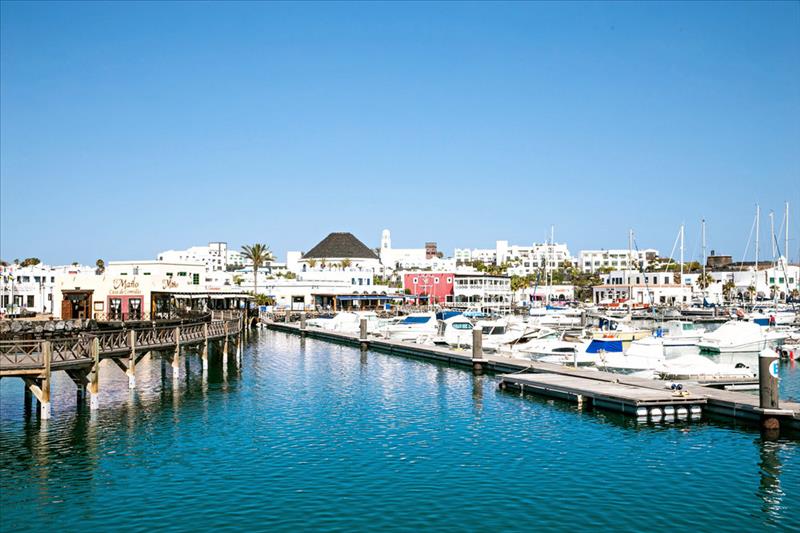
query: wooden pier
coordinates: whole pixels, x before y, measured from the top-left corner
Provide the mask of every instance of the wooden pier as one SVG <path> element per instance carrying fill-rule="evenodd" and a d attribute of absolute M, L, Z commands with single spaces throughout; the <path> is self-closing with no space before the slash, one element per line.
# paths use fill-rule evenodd
<path fill-rule="evenodd" d="M 671 382 L 639 378 L 613 373 L 481 353 L 480 360 L 468 350 L 461 351 L 433 346 L 390 340 L 373 336 L 335 332 L 291 323 L 270 322 L 265 325 L 269 329 L 398 355 L 445 362 L 463 367 L 478 368 L 500 374 L 500 388 L 513 389 L 577 402 L 582 405 L 617 411 L 640 418 L 645 417 L 652 420 L 687 417 L 694 418 L 706 413 L 757 424 L 766 417 L 779 419 L 782 427 L 800 430 L 800 403 L 782 401 L 779 409 L 761 409 L 758 395 L 715 388 L 715 386 L 730 385 L 731 381 L 710 379 L 700 382 L 681 382 L 681 391 L 670 389 Z"/>
<path fill-rule="evenodd" d="M 230 342 L 235 341 L 238 354 L 240 349 L 240 335 L 246 331 L 244 319 L 239 312 L 213 312 L 209 320 L 199 320 L 175 325 L 159 326 L 155 321 L 151 327 L 100 331 L 92 334 L 84 333 L 69 338 L 34 340 L 0 341 L 0 377 L 21 377 L 25 383 L 25 404 L 28 411 L 32 395 L 38 400 L 42 419 L 51 418 L 50 393 L 52 373 L 56 371 L 64 371 L 77 386 L 79 401 L 89 395 L 91 409 L 99 408 L 99 364 L 107 358 L 127 374 L 130 388 L 136 388 L 135 366 L 147 353 L 162 352 L 172 353 L 173 378 L 179 378 L 179 358 L 181 351 L 190 346 L 198 346 L 204 370 L 208 367 L 209 342 L 219 342 L 223 355 L 223 360 L 227 363 Z"/>

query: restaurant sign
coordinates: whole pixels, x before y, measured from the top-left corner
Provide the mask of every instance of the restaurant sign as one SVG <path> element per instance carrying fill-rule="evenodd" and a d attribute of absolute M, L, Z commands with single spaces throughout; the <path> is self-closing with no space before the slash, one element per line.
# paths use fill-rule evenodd
<path fill-rule="evenodd" d="M 108 294 L 113 295 L 137 295 L 141 294 L 139 283 L 136 278 L 130 279 L 116 278 L 112 280 L 112 287 Z"/>

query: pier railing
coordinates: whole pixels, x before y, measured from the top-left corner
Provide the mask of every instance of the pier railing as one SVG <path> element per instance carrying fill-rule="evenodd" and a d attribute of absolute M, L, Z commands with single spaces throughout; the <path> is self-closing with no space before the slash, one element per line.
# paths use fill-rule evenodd
<path fill-rule="evenodd" d="M 129 354 L 132 350 L 141 352 L 149 350 L 166 349 L 179 345 L 184 345 L 222 339 L 239 333 L 242 327 L 242 315 L 237 312 L 214 312 L 211 322 L 202 321 L 177 325 L 148 327 L 133 329 L 119 329 L 102 331 L 91 334 L 84 333 L 74 337 L 57 339 L 0 341 L 0 375 L 12 375 L 19 371 L 33 371 L 46 368 L 44 353 L 50 353 L 50 365 L 54 368 L 63 368 L 82 365 L 93 360 L 93 342 L 97 341 L 99 351 L 98 358 L 117 357 L 121 354 Z"/>

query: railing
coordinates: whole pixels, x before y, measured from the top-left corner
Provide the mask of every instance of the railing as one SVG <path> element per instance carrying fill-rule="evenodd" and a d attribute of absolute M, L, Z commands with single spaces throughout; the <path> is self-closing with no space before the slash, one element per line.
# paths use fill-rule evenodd
<path fill-rule="evenodd" d="M 10 341 L 0 343 L 0 370 L 9 369 L 17 369 L 40 368 L 44 366 L 42 354 L 41 341 Z"/>
<path fill-rule="evenodd" d="M 94 339 L 98 341 L 100 356 L 131 351 L 130 340 L 131 332 L 135 332 L 135 350 L 144 350 L 172 346 L 176 344 L 175 331 L 179 328 L 179 343 L 188 343 L 217 339 L 226 336 L 238 334 L 241 323 L 240 314 L 236 312 L 226 312 L 214 321 L 179 325 L 137 329 L 123 329 L 104 331 L 93 334 L 85 333 L 75 337 L 47 340 L 34 340 L 0 341 L 0 371 L 36 370 L 46 368 L 43 354 L 45 350 L 45 343 L 50 343 L 51 356 L 50 360 L 53 365 L 60 367 L 88 362 L 93 360 L 92 346 Z"/>
<path fill-rule="evenodd" d="M 56 339 L 51 342 L 52 351 L 51 362 L 53 364 L 75 363 L 92 360 L 91 345 L 94 339 L 89 336 L 82 336 L 82 337 L 63 339 Z"/>
<path fill-rule="evenodd" d="M 180 329 L 180 341 L 185 343 L 200 340 L 204 340 L 205 336 L 205 324 L 196 324 L 194 325 L 182 326 Z"/>
<path fill-rule="evenodd" d="M 123 330 L 102 332 L 97 335 L 99 342 L 101 352 L 114 352 L 129 349 L 129 336 L 127 331 Z"/>

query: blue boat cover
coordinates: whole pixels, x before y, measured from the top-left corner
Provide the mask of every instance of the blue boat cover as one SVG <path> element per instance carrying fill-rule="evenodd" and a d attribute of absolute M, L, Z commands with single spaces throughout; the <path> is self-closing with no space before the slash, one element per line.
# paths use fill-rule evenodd
<path fill-rule="evenodd" d="M 403 324 L 422 324 L 427 323 L 430 319 L 430 317 L 418 317 L 408 316 L 400 323 Z"/>
<path fill-rule="evenodd" d="M 585 351 L 588 353 L 599 353 L 601 350 L 607 352 L 623 352 L 622 341 L 618 340 L 609 340 L 593 339 Z"/>

